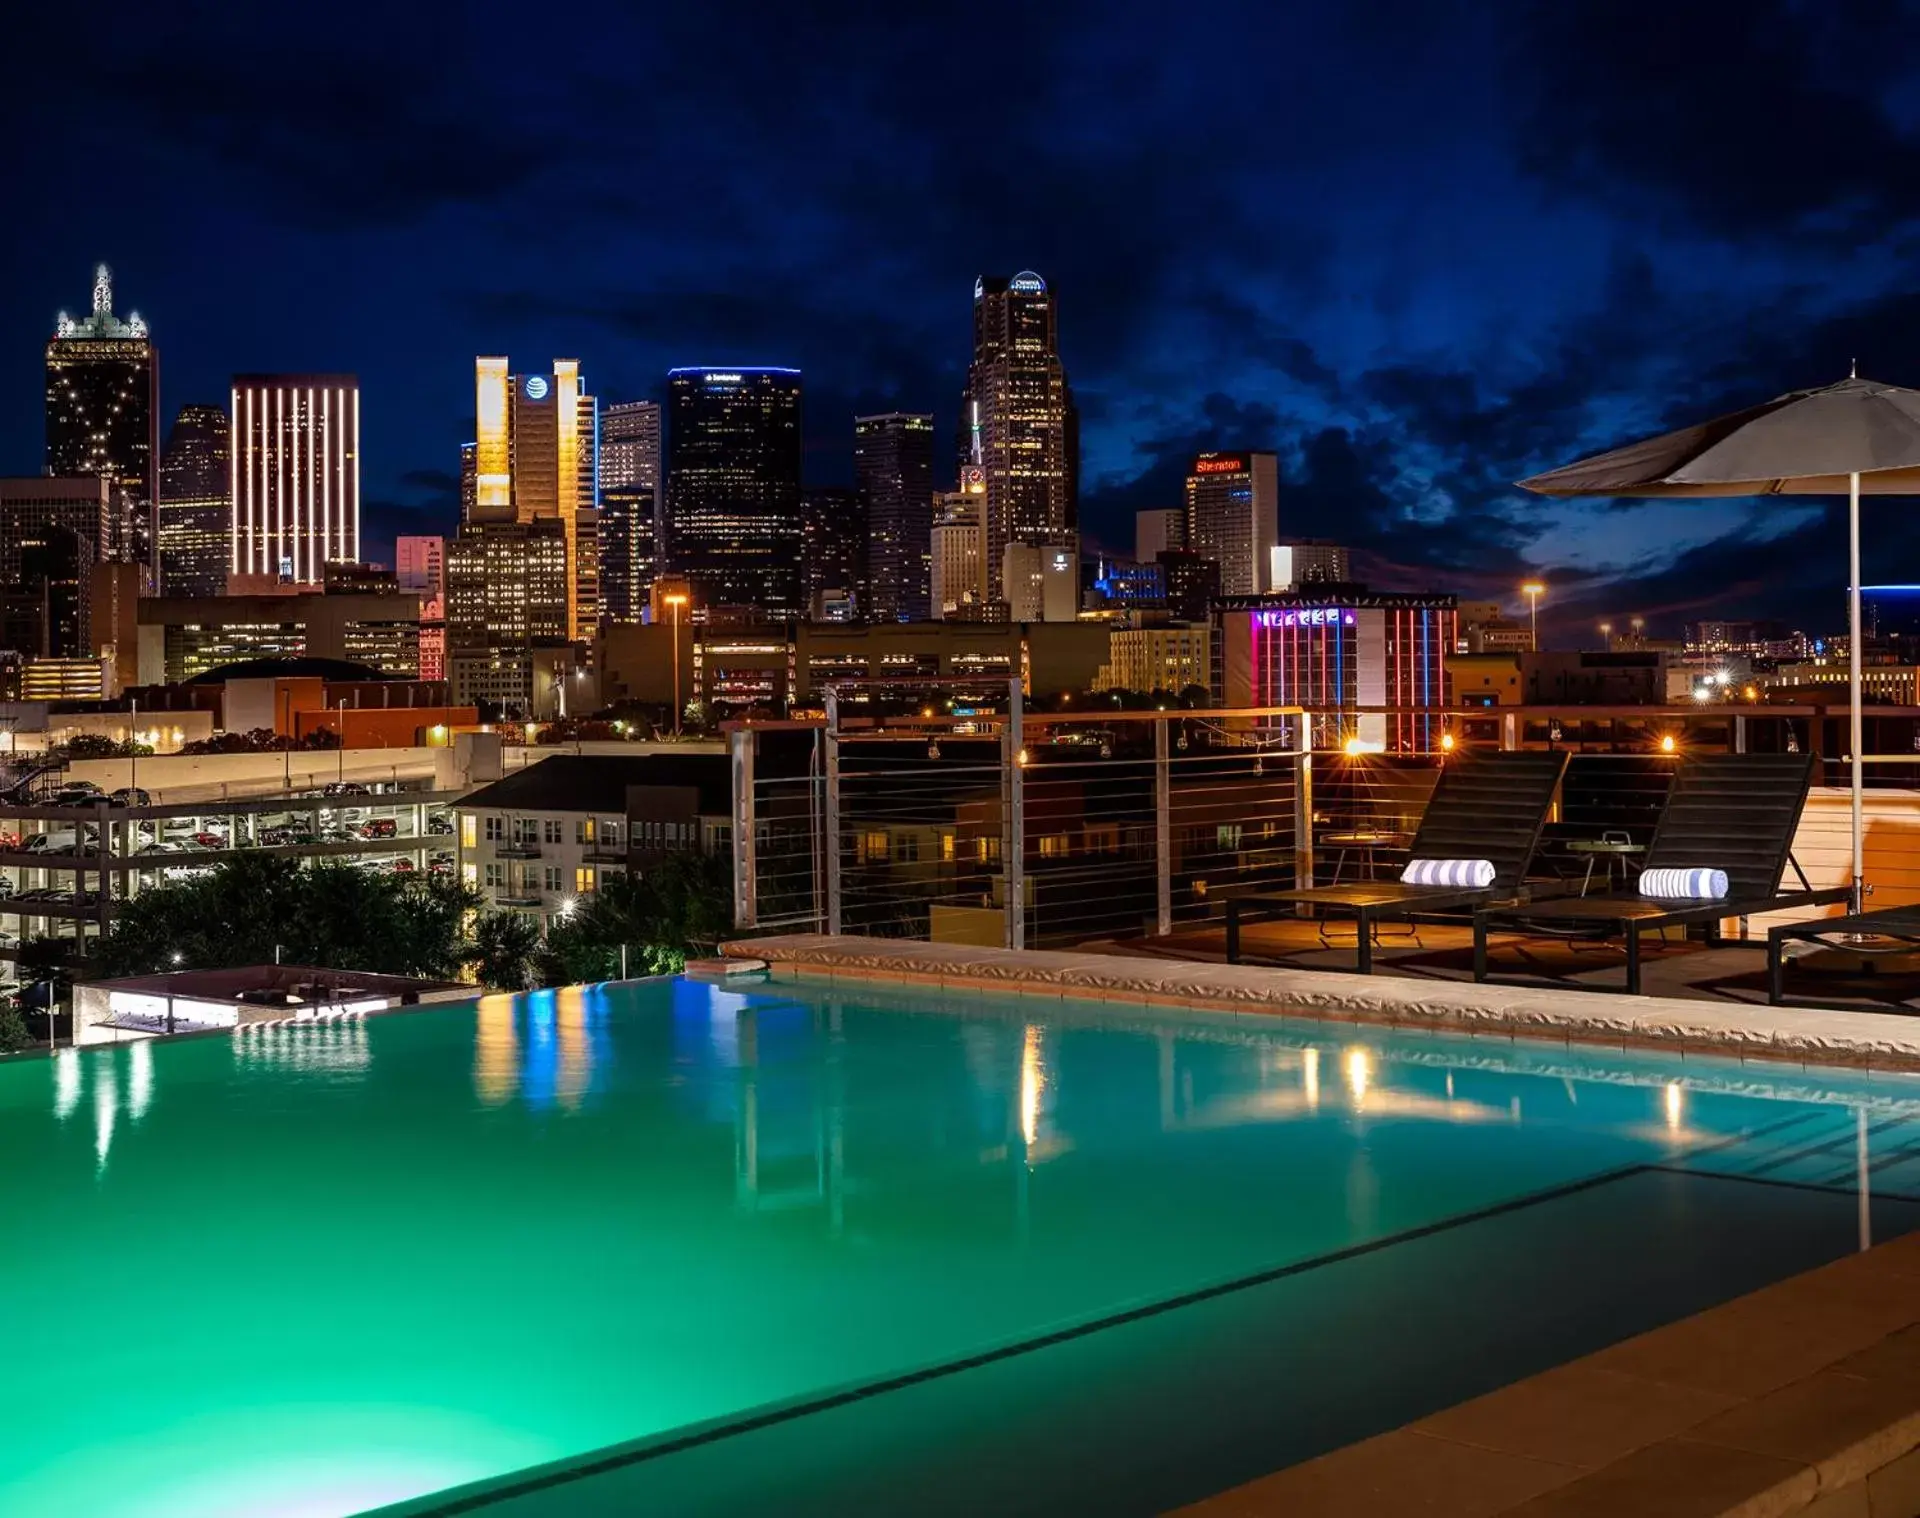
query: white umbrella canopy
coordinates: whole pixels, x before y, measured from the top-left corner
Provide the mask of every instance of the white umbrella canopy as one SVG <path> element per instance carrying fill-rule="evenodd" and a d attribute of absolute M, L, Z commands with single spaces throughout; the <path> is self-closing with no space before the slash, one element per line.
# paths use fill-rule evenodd
<path fill-rule="evenodd" d="M 1920 495 L 1920 391 L 1853 377 L 1832 385 L 1789 393 L 1752 408 L 1620 447 L 1519 482 L 1521 487 L 1548 496 L 1626 496 L 1660 498 L 1704 498 L 1770 495 L 1849 497 L 1849 590 L 1851 805 L 1853 906 L 1857 912 L 1863 901 L 1864 869 L 1859 499 L 1862 494 Z"/>

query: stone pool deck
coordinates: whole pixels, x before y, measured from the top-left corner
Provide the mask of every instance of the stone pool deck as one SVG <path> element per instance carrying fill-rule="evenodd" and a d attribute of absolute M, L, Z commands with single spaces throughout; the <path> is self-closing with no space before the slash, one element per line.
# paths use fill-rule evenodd
<path fill-rule="evenodd" d="M 775 975 L 854 981 L 887 981 L 998 993 L 1108 1001 L 1129 1005 L 1387 1024 L 1502 1038 L 1523 1038 L 1620 1047 L 1655 1047 L 1677 1052 L 1892 1070 L 1920 1070 L 1920 1019 L 1888 1013 L 1739 1005 L 1595 992 L 1129 957 L 1106 954 L 1009 950 L 850 936 L 792 935 L 740 938 L 721 945 L 725 957 L 766 960 Z"/>
<path fill-rule="evenodd" d="M 1769 1287 L 1383 1434 L 1267 1476 L 1180 1510 L 1181 1518 L 1492 1518 L 1777 1518 L 1911 1518 L 1920 1513 L 1920 1232 Z"/>

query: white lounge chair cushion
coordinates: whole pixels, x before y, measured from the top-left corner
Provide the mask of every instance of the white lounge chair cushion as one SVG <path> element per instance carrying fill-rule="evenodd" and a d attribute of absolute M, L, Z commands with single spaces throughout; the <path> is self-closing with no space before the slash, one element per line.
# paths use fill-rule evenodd
<path fill-rule="evenodd" d="M 1718 900 L 1727 896 L 1728 878 L 1723 870 L 1704 868 L 1648 868 L 1639 876 L 1639 892 L 1645 898 L 1660 900 Z"/>
<path fill-rule="evenodd" d="M 1495 866 L 1485 859 L 1416 859 L 1409 862 L 1402 871 L 1401 883 L 1424 886 L 1445 886 L 1484 889 L 1492 886 L 1496 875 Z"/>

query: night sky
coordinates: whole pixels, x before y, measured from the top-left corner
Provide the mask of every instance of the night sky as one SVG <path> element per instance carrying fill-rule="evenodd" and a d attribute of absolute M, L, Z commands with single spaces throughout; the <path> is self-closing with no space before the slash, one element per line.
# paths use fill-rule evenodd
<path fill-rule="evenodd" d="M 656 395 L 671 364 L 777 362 L 805 369 L 810 482 L 845 483 L 856 411 L 930 409 L 950 437 L 966 360 L 974 275 L 1037 269 L 1058 296 L 1064 356 L 1083 414 L 1082 526 L 1090 540 L 1129 553 L 1134 508 L 1176 504 L 1186 456 L 1198 446 L 1272 446 L 1283 452 L 1282 534 L 1350 542 L 1376 585 L 1502 596 L 1537 571 L 1552 584 L 1542 621 L 1563 640 L 1601 616 L 1647 615 L 1658 632 L 1703 613 L 1780 613 L 1824 629 L 1842 619 L 1843 515 L 1810 503 L 1566 504 L 1525 497 L 1510 481 L 1633 435 L 1846 374 L 1920 385 L 1920 19 L 1896 3 L 1353 0 L 1340 4 L 1101 4 L 1017 6 L 649 5 L 42 6 L 4 24 L 7 236 L 0 240 L 0 472 L 38 472 L 42 446 L 41 351 L 58 308 L 85 309 L 94 261 L 115 266 L 117 308 L 147 317 L 162 352 L 162 408 L 224 399 L 235 370 L 355 371 L 363 385 L 366 550 L 384 556 L 395 531 L 451 529 L 459 443 L 472 435 L 472 355 L 504 351 L 525 369 L 574 356 L 603 400 Z M 1907 500 L 1869 505 L 1867 580 L 1920 579 L 1920 521 Z"/>

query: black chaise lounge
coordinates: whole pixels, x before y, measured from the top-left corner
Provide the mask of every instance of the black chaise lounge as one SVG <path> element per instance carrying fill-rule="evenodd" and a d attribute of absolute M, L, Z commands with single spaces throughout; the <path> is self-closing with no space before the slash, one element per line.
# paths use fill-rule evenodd
<path fill-rule="evenodd" d="M 1343 884 L 1246 895 L 1227 902 L 1226 933 L 1228 962 L 1238 962 L 1241 924 L 1247 920 L 1296 915 L 1303 906 L 1317 915 L 1348 917 L 1357 920 L 1357 969 L 1371 974 L 1374 926 L 1383 921 L 1413 921 L 1428 913 L 1451 911 L 1516 897 L 1568 759 L 1564 752 L 1493 752 L 1454 756 L 1444 765 L 1408 851 L 1409 861 L 1483 860 L 1493 865 L 1493 883 L 1484 889 L 1453 885 L 1415 885 L 1398 881 Z"/>
<path fill-rule="evenodd" d="M 1719 870 L 1727 876 L 1727 893 L 1715 899 L 1652 899 L 1637 892 L 1562 898 L 1477 910 L 1474 919 L 1474 979 L 1489 980 L 1488 936 L 1491 931 L 1535 931 L 1543 936 L 1604 938 L 1624 934 L 1627 992 L 1640 992 L 1642 934 L 1675 926 L 1704 925 L 1710 942 L 1718 942 L 1718 924 L 1726 918 L 1848 900 L 1846 887 L 1812 889 L 1790 851 L 1813 775 L 1813 755 L 1733 754 L 1690 757 L 1679 766 L 1645 860 L 1645 869 Z M 1782 876 L 1791 866 L 1799 888 L 1782 889 Z"/>
<path fill-rule="evenodd" d="M 1920 906 L 1911 905 L 1779 925 L 1769 930 L 1767 946 L 1769 1003 L 1780 1006 L 1785 996 L 1784 945 L 1791 940 L 1815 941 L 1838 933 L 1882 940 L 1882 947 L 1848 944 L 1849 950 L 1867 957 L 1900 952 L 1910 953 L 1920 946 Z"/>

